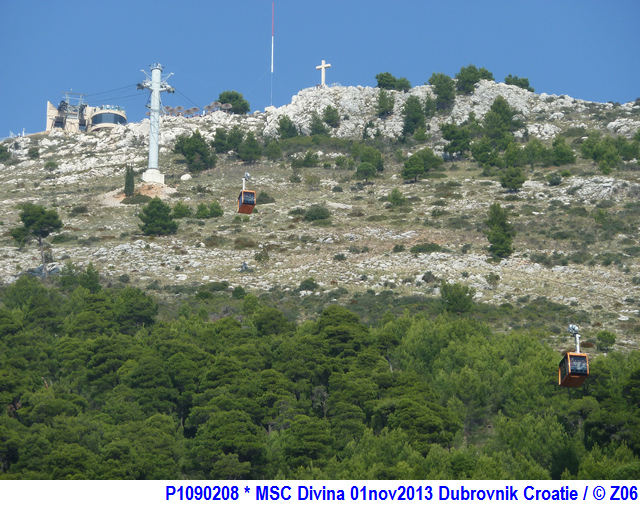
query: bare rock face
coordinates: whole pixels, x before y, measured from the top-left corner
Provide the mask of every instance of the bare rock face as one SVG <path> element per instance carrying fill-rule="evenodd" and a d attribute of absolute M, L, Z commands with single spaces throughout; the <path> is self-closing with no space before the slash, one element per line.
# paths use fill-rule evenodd
<path fill-rule="evenodd" d="M 407 98 L 414 96 L 423 101 L 429 96 L 435 96 L 431 85 L 416 86 L 407 92 L 388 91 L 394 99 L 393 112 L 384 119 L 377 117 L 376 108 L 380 89 L 368 87 L 332 87 L 303 89 L 293 97 L 290 103 L 278 108 L 271 106 L 249 115 L 234 115 L 219 111 L 191 118 L 168 116 L 161 117 L 160 140 L 161 152 L 166 154 L 171 150 L 178 136 L 191 134 L 197 130 L 209 141 L 215 138 L 216 129 L 221 128 L 228 130 L 236 126 L 265 137 L 278 138 L 278 121 L 283 116 L 288 116 L 305 136 L 309 133 L 312 115 L 322 116 L 327 105 L 336 108 L 340 116 L 340 126 L 331 130 L 331 135 L 340 138 L 361 138 L 368 123 L 371 135 L 378 132 L 384 137 L 396 139 L 402 135 L 403 120 L 402 111 Z M 552 140 L 559 132 L 572 127 L 587 127 L 586 120 L 590 113 L 612 111 L 613 104 L 599 104 L 575 99 L 565 95 L 536 94 L 514 86 L 483 80 L 476 84 L 473 93 L 456 97 L 452 110 L 447 114 L 431 118 L 428 123 L 434 150 L 441 153 L 443 143 L 439 136 L 439 124 L 446 122 L 463 123 L 473 112 L 478 120 L 482 120 L 498 95 L 504 97 L 512 108 L 518 111 L 518 119 L 524 121 L 527 133 L 543 140 Z M 50 132 L 48 136 L 38 141 L 39 147 L 46 149 L 56 148 L 58 156 L 80 155 L 64 161 L 59 168 L 65 178 L 75 172 L 79 178 L 100 176 L 100 168 L 139 160 L 149 139 L 149 120 L 145 119 L 138 123 L 131 123 L 94 134 L 81 133 L 69 135 L 57 130 Z M 636 113 L 640 106 L 631 103 L 620 106 L 621 117 L 598 126 L 610 133 L 632 137 L 640 126 L 640 120 L 628 116 Z M 31 146 L 31 138 L 23 138 L 12 141 L 9 151 L 28 167 L 28 150 Z M 526 133 L 524 128 L 514 134 L 520 139 Z"/>

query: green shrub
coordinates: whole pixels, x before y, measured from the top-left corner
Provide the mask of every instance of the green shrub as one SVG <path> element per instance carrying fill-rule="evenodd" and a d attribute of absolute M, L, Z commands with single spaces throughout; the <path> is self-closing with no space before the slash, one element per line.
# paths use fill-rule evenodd
<path fill-rule="evenodd" d="M 257 197 L 256 204 L 260 205 L 264 204 L 275 203 L 276 199 L 272 197 L 265 191 L 261 191 L 258 195 Z"/>
<path fill-rule="evenodd" d="M 391 114 L 394 108 L 395 98 L 392 94 L 383 89 L 381 89 L 378 95 L 377 103 L 376 108 L 376 112 L 379 117 L 384 118 Z"/>
<path fill-rule="evenodd" d="M 371 163 L 365 162 L 359 165 L 356 171 L 356 177 L 359 179 L 363 179 L 366 181 L 376 176 L 376 172 L 375 168 Z"/>
<path fill-rule="evenodd" d="M 337 168 L 342 169 L 346 167 L 347 165 L 347 159 L 344 155 L 340 155 L 335 158 L 335 164 Z"/>
<path fill-rule="evenodd" d="M 227 146 L 228 134 L 226 129 L 222 128 L 216 128 L 214 140 L 210 142 L 211 147 L 213 148 L 216 153 L 224 153 L 228 152 Z"/>
<path fill-rule="evenodd" d="M 158 197 L 150 200 L 148 204 L 144 207 L 138 215 L 143 224 L 139 226 L 144 235 L 166 235 L 175 234 L 178 228 L 178 223 L 174 221 L 171 216 L 172 212 L 171 208 Z"/>
<path fill-rule="evenodd" d="M 76 216 L 80 214 L 85 214 L 89 212 L 88 206 L 84 205 L 79 205 L 81 206 L 77 206 L 73 207 L 71 211 L 69 212 L 70 216 Z"/>
<path fill-rule="evenodd" d="M 36 146 L 34 146 L 29 148 L 27 153 L 29 158 L 33 160 L 39 158 L 39 148 Z"/>
<path fill-rule="evenodd" d="M 314 167 L 318 165 L 319 161 L 319 157 L 315 152 L 310 149 L 305 154 L 303 158 L 297 158 L 292 161 L 292 168 L 310 167 Z"/>
<path fill-rule="evenodd" d="M 262 147 L 256 138 L 254 132 L 248 132 L 245 138 L 241 144 L 238 149 L 238 154 L 242 160 L 248 163 L 251 163 L 258 160 L 262 157 Z"/>
<path fill-rule="evenodd" d="M 177 202 L 174 207 L 172 215 L 174 219 L 178 219 L 186 217 L 190 217 L 192 215 L 192 211 L 190 207 L 185 204 L 181 202 Z"/>
<path fill-rule="evenodd" d="M 450 284 L 443 280 L 440 287 L 442 301 L 446 310 L 461 313 L 469 311 L 473 305 L 473 298 L 476 292 L 474 288 L 457 283 Z"/>
<path fill-rule="evenodd" d="M 216 163 L 217 159 L 209 144 L 205 140 L 197 129 L 191 136 L 182 135 L 177 137 L 173 152 L 184 156 L 186 160 L 188 169 L 192 172 L 196 173 L 214 167 Z"/>
<path fill-rule="evenodd" d="M 438 281 L 438 278 L 431 272 L 433 271 L 427 271 L 422 277 L 422 281 L 429 284 L 434 283 Z"/>
<path fill-rule="evenodd" d="M 395 244 L 392 251 L 393 253 L 397 253 L 404 252 L 405 250 L 405 246 L 402 244 Z"/>
<path fill-rule="evenodd" d="M 258 261 L 259 262 L 264 262 L 268 261 L 270 257 L 269 256 L 267 249 L 263 249 L 262 251 L 257 252 L 254 256 L 254 260 Z"/>
<path fill-rule="evenodd" d="M 375 76 L 377 83 L 377 87 L 383 90 L 395 90 L 397 78 L 388 72 L 383 72 L 385 73 L 380 73 Z"/>
<path fill-rule="evenodd" d="M 587 262 L 593 258 L 591 254 L 586 251 L 578 251 L 573 253 L 568 256 L 568 260 L 574 263 L 578 264 L 582 264 L 586 262 Z"/>
<path fill-rule="evenodd" d="M 400 91 L 402 92 L 409 91 L 411 88 L 411 84 L 409 80 L 405 77 L 401 77 L 396 80 L 396 82 L 395 87 L 396 91 Z"/>
<path fill-rule="evenodd" d="M 257 247 L 257 243 L 251 238 L 247 237 L 239 237 L 241 238 L 237 238 L 234 242 L 234 249 L 239 250 L 256 248 Z"/>
<path fill-rule="evenodd" d="M 607 209 L 611 208 L 615 206 L 615 201 L 608 199 L 603 199 L 596 204 L 596 208 L 601 209 Z"/>
<path fill-rule="evenodd" d="M 304 214 L 304 220 L 314 222 L 318 220 L 322 220 L 327 219 L 331 217 L 330 211 L 326 208 L 322 206 L 315 205 L 310 207 Z"/>
<path fill-rule="evenodd" d="M 278 127 L 277 129 L 281 139 L 287 139 L 299 136 L 298 128 L 288 116 L 284 115 L 279 119 Z"/>
<path fill-rule="evenodd" d="M 206 285 L 206 289 L 212 291 L 212 292 L 217 291 L 225 291 L 227 290 L 229 286 L 229 282 L 225 281 L 220 281 L 222 282 L 212 282 Z"/>
<path fill-rule="evenodd" d="M 149 203 L 152 199 L 152 198 L 146 195 L 138 194 L 136 194 L 131 197 L 127 197 L 122 200 L 121 202 L 122 204 L 131 205 L 142 204 Z"/>
<path fill-rule="evenodd" d="M 233 289 L 232 294 L 232 298 L 237 299 L 242 299 L 246 296 L 246 292 L 243 287 L 239 286 L 237 286 Z"/>
<path fill-rule="evenodd" d="M 250 105 L 248 101 L 244 99 L 243 95 L 236 91 L 223 91 L 219 96 L 218 101 L 223 104 L 228 103 L 232 105 L 231 111 L 235 114 L 245 114 L 250 111 Z"/>
<path fill-rule="evenodd" d="M 562 165 L 566 165 L 575 163 L 576 159 L 575 155 L 571 149 L 566 143 L 565 138 L 561 136 L 557 136 L 554 140 L 552 145 L 554 160 L 554 164 L 559 166 Z"/>
<path fill-rule="evenodd" d="M 206 300 L 213 299 L 213 294 L 209 291 L 203 290 L 199 290 L 196 294 L 195 296 L 196 300 Z"/>
<path fill-rule="evenodd" d="M 2 162 L 7 161 L 11 159 L 11 153 L 8 148 L 4 145 L 0 145 L 0 162 Z"/>
<path fill-rule="evenodd" d="M 99 242 L 101 239 L 95 236 L 91 236 L 85 239 L 80 239 L 78 240 L 78 244 L 82 246 L 89 246 L 95 242 Z"/>
<path fill-rule="evenodd" d="M 342 253 L 341 253 L 334 255 L 333 259 L 337 261 L 342 261 L 346 260 L 346 255 Z"/>
<path fill-rule="evenodd" d="M 410 250 L 411 253 L 414 254 L 428 253 L 439 252 L 443 251 L 441 246 L 435 243 L 424 243 L 418 244 L 413 246 Z"/>
<path fill-rule="evenodd" d="M 340 186 L 336 186 L 332 187 L 332 192 L 343 192 L 343 188 Z"/>
<path fill-rule="evenodd" d="M 490 285 L 494 290 L 497 285 L 500 279 L 499 275 L 495 273 L 491 273 L 487 275 L 485 275 L 485 278 L 489 285 Z"/>
<path fill-rule="evenodd" d="M 298 287 L 297 291 L 313 291 L 317 289 L 319 285 L 318 285 L 312 277 L 310 277 L 302 281 Z"/>
<path fill-rule="evenodd" d="M 444 73 L 435 73 L 435 71 L 427 82 L 434 87 L 434 92 L 436 96 L 436 106 L 437 110 L 447 110 L 453 107 L 455 99 L 455 85 L 453 79 Z"/>
<path fill-rule="evenodd" d="M 272 140 L 268 145 L 266 149 L 266 156 L 271 160 L 276 160 L 282 157 L 282 152 L 281 148 L 279 144 L 276 140 Z"/>
<path fill-rule="evenodd" d="M 389 194 L 387 198 L 388 202 L 392 204 L 393 206 L 397 207 L 406 205 L 407 200 L 402 193 L 397 187 L 394 187 Z"/>
<path fill-rule="evenodd" d="M 220 204 L 217 200 L 214 200 L 209 206 L 209 215 L 211 218 L 215 218 L 220 217 L 224 215 L 224 212 Z M 254 207 L 254 212 L 256 212 L 256 210 Z"/>
<path fill-rule="evenodd" d="M 199 203 L 196 210 L 195 217 L 197 219 L 206 219 L 210 218 L 210 215 L 208 206 L 204 203 Z"/>
<path fill-rule="evenodd" d="M 561 175 L 557 173 L 552 173 L 554 174 L 550 174 L 547 178 L 547 181 L 549 186 L 557 186 L 561 184 L 562 180 L 562 179 Z"/>
<path fill-rule="evenodd" d="M 484 223 L 489 227 L 489 231 L 487 237 L 490 243 L 489 251 L 494 255 L 498 257 L 505 258 L 509 256 L 514 251 L 512 247 L 513 239 L 515 236 L 515 229 L 512 224 L 507 221 L 509 212 L 501 207 L 499 203 L 495 203 L 490 206 L 487 221 Z"/>
<path fill-rule="evenodd" d="M 340 117 L 339 113 L 337 109 L 331 106 L 327 106 L 324 110 L 323 115 L 323 121 L 328 125 L 333 128 L 338 128 L 340 125 Z"/>
<path fill-rule="evenodd" d="M 58 167 L 58 164 L 54 161 L 50 160 L 46 162 L 44 168 L 49 171 L 51 172 L 55 171 Z"/>
<path fill-rule="evenodd" d="M 425 117 L 423 109 L 419 99 L 414 96 L 410 96 L 405 103 L 402 110 L 404 120 L 403 127 L 403 135 L 412 135 L 419 128 L 425 128 L 426 126 Z"/>
<path fill-rule="evenodd" d="M 612 332 L 606 330 L 602 330 L 597 333 L 596 338 L 598 341 L 598 349 L 600 350 L 607 351 L 610 347 L 614 345 L 616 341 L 616 335 Z"/>
<path fill-rule="evenodd" d="M 310 135 L 315 136 L 325 136 L 329 134 L 329 130 L 323 121 L 318 115 L 317 113 L 313 112 L 311 117 L 310 128 Z"/>
<path fill-rule="evenodd" d="M 500 177 L 500 182 L 502 187 L 508 189 L 512 191 L 517 191 L 522 188 L 523 185 L 526 180 L 523 170 L 519 167 L 509 167 Z"/>
<path fill-rule="evenodd" d="M 482 79 L 487 80 L 494 81 L 493 74 L 483 67 L 479 69 L 474 65 L 469 65 L 469 66 L 461 68 L 460 72 L 455 75 L 456 81 L 456 88 L 459 93 L 470 94 L 475 90 L 474 85 Z"/>
<path fill-rule="evenodd" d="M 536 90 L 530 86 L 528 78 L 520 78 L 517 76 L 512 76 L 510 73 L 504 80 L 505 84 L 509 85 L 513 85 L 529 91 L 533 93 Z"/>
<path fill-rule="evenodd" d="M 52 237 L 51 242 L 54 244 L 60 244 L 76 240 L 78 239 L 78 236 L 67 233 L 62 233 Z"/>
<path fill-rule="evenodd" d="M 414 179 L 416 182 L 420 176 L 424 176 L 431 170 L 436 170 L 444 164 L 442 157 L 435 155 L 432 149 L 428 148 L 424 148 L 411 156 L 404 162 L 404 166 L 401 175 L 404 179 Z"/>
<path fill-rule="evenodd" d="M 124 193 L 126 197 L 130 197 L 134 195 L 135 188 L 134 173 L 132 166 L 127 166 L 125 170 L 125 176 Z"/>

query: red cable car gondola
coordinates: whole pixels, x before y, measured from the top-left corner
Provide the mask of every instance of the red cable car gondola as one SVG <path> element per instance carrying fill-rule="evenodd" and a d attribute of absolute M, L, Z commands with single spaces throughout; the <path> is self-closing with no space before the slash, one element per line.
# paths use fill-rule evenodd
<path fill-rule="evenodd" d="M 580 348 L 578 328 L 576 325 L 569 325 L 569 332 L 575 336 L 576 340 L 576 352 L 568 352 L 559 363 L 558 378 L 559 386 L 568 387 L 580 387 L 589 375 L 588 355 L 580 353 Z"/>
<path fill-rule="evenodd" d="M 250 177 L 249 173 L 245 173 L 245 175 L 242 180 L 243 180 L 243 188 L 239 195 L 238 199 L 238 203 L 237 212 L 244 214 L 252 214 L 254 208 L 256 204 L 256 192 L 254 191 L 245 190 L 245 180 L 248 180 Z"/>

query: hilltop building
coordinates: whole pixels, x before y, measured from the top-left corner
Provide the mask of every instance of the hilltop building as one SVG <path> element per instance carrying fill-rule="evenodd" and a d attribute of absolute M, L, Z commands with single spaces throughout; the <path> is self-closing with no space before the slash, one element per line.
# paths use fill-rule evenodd
<path fill-rule="evenodd" d="M 114 105 L 103 105 L 92 107 L 84 102 L 84 94 L 70 93 L 63 93 L 65 97 L 56 108 L 51 102 L 47 102 L 46 131 L 50 131 L 54 129 L 61 129 L 67 132 L 75 133 L 80 132 L 94 132 L 106 128 L 112 128 L 118 125 L 123 125 L 127 123 L 127 117 L 124 108 Z"/>

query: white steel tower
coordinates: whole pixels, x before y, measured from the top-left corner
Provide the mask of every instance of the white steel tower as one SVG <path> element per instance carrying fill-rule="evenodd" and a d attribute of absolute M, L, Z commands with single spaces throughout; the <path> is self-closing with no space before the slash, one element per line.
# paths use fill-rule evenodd
<path fill-rule="evenodd" d="M 149 156 L 148 169 L 142 174 L 142 181 L 164 183 L 164 175 L 159 172 L 158 165 L 160 117 L 161 106 L 160 93 L 165 90 L 170 93 L 174 93 L 175 89 L 166 83 L 171 74 L 162 79 L 162 72 L 163 66 L 158 63 L 153 65 L 150 65 L 151 75 L 142 70 L 146 77 L 145 81 L 137 85 L 137 89 L 148 89 L 151 91 L 150 102 L 147 106 L 150 110 Z"/>

